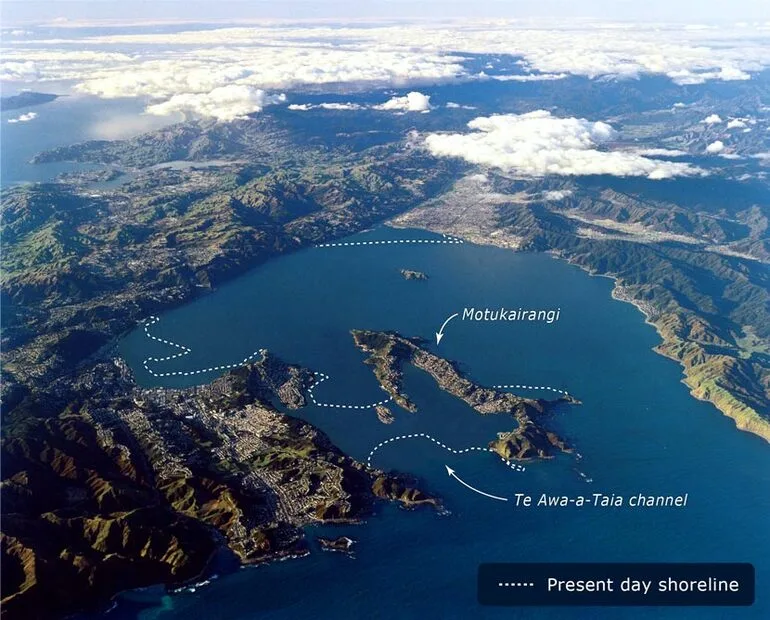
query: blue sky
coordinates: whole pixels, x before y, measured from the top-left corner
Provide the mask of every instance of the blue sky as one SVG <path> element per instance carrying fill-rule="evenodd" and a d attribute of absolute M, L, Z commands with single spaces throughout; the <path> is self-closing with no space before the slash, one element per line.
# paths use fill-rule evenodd
<path fill-rule="evenodd" d="M 275 18 L 403 18 L 428 17 L 565 17 L 584 16 L 610 19 L 696 22 L 709 21 L 770 20 L 767 0 L 632 0 L 476 0 L 472 2 L 456 0 L 329 0 L 324 2 L 300 0 L 4 0 L 2 4 L 2 22 L 7 25 L 65 18 L 71 20 L 135 20 L 140 19 L 163 20 L 213 20 Z"/>

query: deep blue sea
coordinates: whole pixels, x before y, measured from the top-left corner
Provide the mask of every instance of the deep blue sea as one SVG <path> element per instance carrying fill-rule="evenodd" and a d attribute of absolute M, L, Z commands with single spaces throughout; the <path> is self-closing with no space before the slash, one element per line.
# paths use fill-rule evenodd
<path fill-rule="evenodd" d="M 465 244 L 376 245 L 309 249 L 271 261 L 192 304 L 164 314 L 152 330 L 155 335 L 189 346 L 192 354 L 156 367 L 160 371 L 188 370 L 235 362 L 263 346 L 289 361 L 331 376 L 315 392 L 320 401 L 352 404 L 379 401 L 384 395 L 348 333 L 352 328 L 396 330 L 405 335 L 430 339 L 446 317 L 467 307 L 561 307 L 561 320 L 555 324 L 450 322 L 437 352 L 459 362 L 465 373 L 484 385 L 517 383 L 566 389 L 584 402 L 579 406 L 564 406 L 553 416 L 552 425 L 576 447 L 577 454 L 526 464 L 525 472 L 514 472 L 492 454 L 480 452 L 454 456 L 427 440 L 393 442 L 375 454 L 374 466 L 417 474 L 424 488 L 443 497 L 449 514 L 425 510 L 406 511 L 386 504 L 365 525 L 309 528 L 308 534 L 345 534 L 358 540 L 355 558 L 317 550 L 306 558 L 232 571 L 194 591 L 168 595 L 160 587 L 124 594 L 108 617 L 174 620 L 183 618 L 287 620 L 385 618 L 770 618 L 770 446 L 759 438 L 739 431 L 710 404 L 694 400 L 681 382 L 681 367 L 651 351 L 660 339 L 634 307 L 611 299 L 612 283 L 548 256 Z M 590 561 L 754 562 L 757 570 L 757 602 L 752 608 L 582 608 L 483 608 L 476 603 L 476 573 L 479 562 Z M 342 450 L 363 461 L 375 444 L 392 436 L 423 431 L 456 448 L 485 445 L 498 431 L 511 429 L 511 420 L 498 416 L 483 417 L 439 389 L 428 376 L 413 369 L 406 374 L 406 389 L 420 407 L 415 415 L 393 408 L 397 420 L 389 426 L 379 422 L 373 410 L 348 410 L 310 406 L 298 414 L 323 429 Z M 685 509 L 520 508 L 477 495 L 447 476 L 444 464 L 452 467 L 463 480 L 489 493 L 510 497 L 516 492 L 549 493 L 690 494 Z M 124 339 L 121 350 L 143 385 L 181 386 L 213 379 L 212 374 L 188 378 L 153 379 L 141 366 L 142 358 L 176 352 L 149 340 L 140 327 Z M 376 228 L 350 240 L 441 239 L 425 231 Z M 426 272 L 428 281 L 405 281 L 399 272 L 402 267 Z"/>

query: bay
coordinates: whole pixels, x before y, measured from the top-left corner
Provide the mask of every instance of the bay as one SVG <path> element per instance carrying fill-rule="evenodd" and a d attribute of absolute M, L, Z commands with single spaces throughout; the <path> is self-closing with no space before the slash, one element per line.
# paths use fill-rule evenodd
<path fill-rule="evenodd" d="M 388 329 L 430 340 L 446 317 L 467 307 L 561 307 L 561 319 L 554 324 L 450 322 L 440 346 L 432 350 L 459 362 L 463 371 L 480 383 L 549 386 L 575 394 L 584 404 L 560 407 L 551 423 L 580 453 L 526 465 L 526 472 L 514 472 L 489 452 L 454 455 L 425 440 L 398 441 L 376 452 L 373 465 L 417 474 L 424 488 L 443 497 L 448 514 L 383 506 L 365 525 L 309 528 L 308 535 L 347 535 L 359 540 L 355 558 L 317 550 L 305 558 L 229 572 L 201 589 L 168 596 L 158 589 L 122 594 L 110 618 L 300 619 L 325 618 L 717 618 L 762 618 L 770 616 L 765 584 L 770 583 L 770 450 L 764 440 L 738 430 L 710 404 L 694 400 L 681 382 L 680 366 L 651 351 L 660 339 L 634 307 L 611 299 L 612 282 L 547 256 L 472 245 L 395 243 L 310 249 L 273 260 L 206 297 L 163 315 L 152 333 L 192 348 L 190 355 L 163 364 L 159 371 L 187 370 L 232 363 L 261 348 L 331 377 L 315 390 L 319 401 L 357 405 L 381 399 L 383 394 L 348 333 L 352 329 Z M 481 561 L 589 561 L 754 562 L 757 572 L 757 603 L 748 609 L 485 609 L 476 604 L 476 569 Z M 500 416 L 482 417 L 438 388 L 426 374 L 410 370 L 405 387 L 420 409 L 415 415 L 395 409 L 395 423 L 380 424 L 373 411 L 310 406 L 298 414 L 323 429 L 342 450 L 363 461 L 376 444 L 397 434 L 428 433 L 455 449 L 482 445 L 512 424 Z M 477 495 L 446 476 L 446 464 L 471 484 L 495 495 L 603 493 L 669 495 L 690 494 L 686 509 L 525 509 Z M 182 386 L 212 380 L 212 374 L 154 379 L 141 366 L 146 356 L 170 353 L 138 328 L 120 346 L 142 385 Z M 382 228 L 359 234 L 345 241 L 443 239 L 423 231 Z M 406 281 L 399 272 L 402 267 L 427 273 L 428 281 Z M 526 395 L 543 396 L 542 392 L 516 390 Z"/>

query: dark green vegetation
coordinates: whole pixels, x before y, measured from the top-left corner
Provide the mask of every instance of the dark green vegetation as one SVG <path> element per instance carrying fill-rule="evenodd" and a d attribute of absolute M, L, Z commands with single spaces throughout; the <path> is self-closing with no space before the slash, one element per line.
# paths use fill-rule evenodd
<path fill-rule="evenodd" d="M 483 243 L 518 249 L 551 252 L 595 274 L 616 278 L 615 297 L 635 304 L 657 328 L 664 342 L 656 350 L 682 364 L 686 382 L 695 397 L 709 401 L 735 420 L 739 428 L 770 438 L 770 193 L 760 182 L 737 182 L 714 177 L 671 181 L 623 180 L 612 178 L 585 179 L 580 181 L 518 180 L 491 174 L 484 185 L 467 177 L 441 197 L 395 220 L 398 225 L 419 226 Z"/>
<path fill-rule="evenodd" d="M 417 204 L 447 187 L 457 167 L 396 146 L 374 148 L 352 157 L 293 147 L 282 130 L 275 128 L 268 118 L 207 127 L 180 125 L 134 141 L 140 143 L 131 153 L 153 152 L 152 162 L 191 154 L 174 146 L 180 134 L 188 142 L 193 132 L 209 156 L 234 147 L 230 135 L 241 137 L 249 152 L 235 151 L 237 157 L 248 154 L 252 162 L 182 169 L 167 167 L 141 170 L 116 190 L 95 195 L 85 188 L 63 184 L 30 186 L 7 191 L 3 198 L 2 235 L 6 246 L 2 259 L 2 285 L 5 350 L 6 414 L 34 387 L 72 370 L 73 366 L 148 315 L 190 299 L 274 255 L 354 232 Z M 113 149 L 129 149 L 122 142 Z"/>
<path fill-rule="evenodd" d="M 58 95 L 29 91 L 25 91 L 15 95 L 4 97 L 0 97 L 0 111 L 7 111 L 44 104 L 52 101 L 58 98 Z"/>
<path fill-rule="evenodd" d="M 528 399 L 506 392 L 480 386 L 462 375 L 455 364 L 426 350 L 422 341 L 403 337 L 396 333 L 353 330 L 355 345 L 370 355 L 366 362 L 373 366 L 374 372 L 380 384 L 392 397 L 394 402 L 407 411 L 417 412 L 416 406 L 404 392 L 402 384 L 404 364 L 409 364 L 429 374 L 441 389 L 462 400 L 480 414 L 508 414 L 516 420 L 516 428 L 509 432 L 501 434 L 495 441 L 490 442 L 489 447 L 506 459 L 549 458 L 560 451 L 569 452 L 569 447 L 560 437 L 542 426 L 546 413 L 555 405 L 554 401 Z M 573 397 L 562 397 L 559 402 L 578 403 Z"/>
<path fill-rule="evenodd" d="M 3 447 L 2 532 L 4 612 L 18 616 L 51 615 L 103 600 L 120 589 L 159 582 L 176 584 L 199 575 L 215 550 L 227 549 L 245 563 L 307 552 L 301 527 L 311 521 L 348 522 L 371 513 L 376 498 L 394 499 L 408 505 L 433 501 L 407 480 L 368 469 L 341 454 L 313 426 L 276 413 L 271 402 L 302 407 L 308 374 L 269 357 L 198 390 L 140 390 L 124 367 L 110 359 L 115 339 L 150 315 L 188 301 L 277 254 L 346 235 L 408 211 L 397 222 L 513 248 L 554 252 L 594 273 L 617 277 L 616 295 L 640 306 L 664 336 L 660 351 L 683 363 L 692 392 L 713 402 L 745 428 L 768 438 L 770 404 L 768 193 L 764 184 L 729 181 L 719 176 L 691 181 L 523 180 L 490 173 L 487 185 L 459 177 L 467 166 L 433 158 L 414 145 L 409 123 L 440 123 L 438 114 L 394 117 L 399 131 L 378 115 L 383 133 L 374 138 L 335 116 L 323 124 L 301 115 L 308 127 L 294 132 L 278 114 L 228 123 L 184 123 L 126 141 L 85 143 L 40 154 L 36 161 L 70 160 L 106 164 L 106 172 L 65 176 L 60 183 L 12 188 L 2 198 Z M 356 333 L 358 345 L 369 349 L 379 379 L 405 408 L 414 407 L 398 385 L 398 364 L 410 363 L 430 373 L 440 386 L 483 413 L 511 413 L 518 427 L 491 444 L 505 458 L 547 457 L 567 447 L 541 425 L 546 403 L 482 388 L 461 377 L 450 363 L 427 353 L 419 344 L 392 334 Z M 668 146 L 701 148 L 714 137 L 698 124 L 706 111 L 694 110 L 689 128 Z M 651 113 L 633 130 L 643 139 L 672 118 Z M 113 179 L 122 172 L 126 181 L 112 190 L 91 183 Z M 761 140 L 756 131 L 742 138 L 746 150 Z M 196 163 L 181 167 L 161 165 L 180 159 Z M 544 191 L 561 191 L 562 200 L 546 199 Z M 385 422 L 391 414 L 384 406 L 377 412 Z"/>
<path fill-rule="evenodd" d="M 263 360 L 234 371 L 206 386 L 181 390 L 149 390 L 137 388 L 128 369 L 121 362 L 100 362 L 75 376 L 55 380 L 35 403 L 47 416 L 31 416 L 4 429 L 2 504 L 3 614 L 22 618 L 43 617 L 105 602 L 119 590 L 156 583 L 177 584 L 201 575 L 216 550 L 224 546 L 242 563 L 255 563 L 309 552 L 302 526 L 313 522 L 353 523 L 372 513 L 377 498 L 397 501 L 406 506 L 436 503 L 404 478 L 369 469 L 342 454 L 321 432 L 305 422 L 277 413 L 271 403 L 277 400 L 290 409 L 305 405 L 303 392 L 311 380 L 309 372 L 287 365 L 263 352 Z"/>
<path fill-rule="evenodd" d="M 410 506 L 435 502 L 404 478 L 369 469 L 342 454 L 313 426 L 275 412 L 273 400 L 292 408 L 303 405 L 309 375 L 269 357 L 198 390 L 140 390 L 122 365 L 110 359 L 115 339 L 149 315 L 190 300 L 276 254 L 351 233 L 409 208 L 446 189 L 458 167 L 394 145 L 369 149 L 355 155 L 296 145 L 267 118 L 222 125 L 180 125 L 125 143 L 101 145 L 116 152 L 128 179 L 116 189 L 98 191 L 80 174 L 58 183 L 11 188 L 2 196 L 2 315 L 3 325 L 2 494 L 3 612 L 10 617 L 48 617 L 103 602 L 121 589 L 157 583 L 178 584 L 201 574 L 215 550 L 226 549 L 242 562 L 258 562 L 308 552 L 302 527 L 311 522 L 352 522 L 370 514 L 379 498 Z M 226 153 L 233 161 L 187 167 L 141 167 L 180 157 L 211 157 Z"/>

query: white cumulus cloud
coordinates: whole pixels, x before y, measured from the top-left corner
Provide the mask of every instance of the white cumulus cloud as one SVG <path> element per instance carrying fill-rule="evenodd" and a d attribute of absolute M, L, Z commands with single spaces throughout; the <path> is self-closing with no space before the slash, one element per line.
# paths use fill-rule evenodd
<path fill-rule="evenodd" d="M 454 102 L 450 101 L 445 104 L 447 109 L 459 109 L 472 110 L 476 109 L 476 106 L 461 104 Z"/>
<path fill-rule="evenodd" d="M 651 179 L 661 179 L 684 175 L 703 174 L 702 170 L 689 164 L 653 159 L 633 152 L 609 150 L 609 143 L 617 137 L 617 132 L 606 122 L 594 122 L 580 118 L 559 118 L 544 109 L 520 115 L 511 114 L 477 118 L 468 123 L 470 133 L 434 133 L 426 136 L 425 144 L 429 151 L 437 156 L 461 158 L 475 164 L 494 167 L 528 176 L 567 175 L 591 175 L 604 174 L 620 176 L 645 176 Z"/>
<path fill-rule="evenodd" d="M 164 102 L 148 106 L 147 113 L 162 116 L 180 113 L 187 117 L 209 117 L 224 121 L 229 121 L 244 117 L 248 114 L 261 111 L 266 105 L 278 103 L 285 101 L 285 95 L 269 95 L 265 91 L 247 86 L 231 84 L 231 85 L 216 88 L 207 93 L 192 94 L 188 93 L 175 95 Z"/>
<path fill-rule="evenodd" d="M 682 157 L 688 155 L 688 152 L 677 149 L 655 148 L 647 148 L 634 151 L 638 154 L 647 157 Z"/>
<path fill-rule="evenodd" d="M 347 111 L 359 110 L 364 109 L 364 106 L 354 103 L 347 102 L 345 103 L 340 103 L 333 102 L 329 103 L 321 103 L 317 106 L 322 109 L 332 110 Z"/>
<path fill-rule="evenodd" d="M 339 103 L 341 102 L 324 102 L 317 104 L 291 104 L 287 106 L 289 110 L 298 111 L 307 111 L 315 109 L 338 111 L 351 111 L 366 110 L 367 106 L 360 104 L 349 102 Z"/>
<path fill-rule="evenodd" d="M 398 96 L 394 97 L 382 104 L 374 106 L 374 109 L 390 111 L 423 112 L 427 112 L 431 110 L 430 96 L 417 91 L 413 91 L 404 96 Z"/>
<path fill-rule="evenodd" d="M 37 116 L 37 112 L 28 112 L 21 115 L 15 118 L 10 118 L 6 121 L 12 124 L 19 123 L 28 122 L 35 119 Z"/>
<path fill-rule="evenodd" d="M 494 75 L 488 75 L 483 72 L 476 75 L 481 79 L 490 79 L 505 82 L 509 81 L 518 82 L 550 81 L 563 79 L 567 77 L 567 73 L 561 73 L 555 74 L 551 73 L 531 74 Z"/>
<path fill-rule="evenodd" d="M 725 146 L 723 142 L 719 140 L 717 140 L 707 145 L 706 149 L 706 153 L 713 154 L 719 153 L 724 150 Z"/>
<path fill-rule="evenodd" d="M 717 114 L 714 113 L 704 118 L 701 122 L 708 125 L 718 124 L 723 122 L 722 118 Z"/>
<path fill-rule="evenodd" d="M 678 84 L 744 80 L 770 67 L 770 28 L 760 23 L 739 27 L 726 24 L 717 28 L 693 29 L 673 24 L 623 24 L 585 20 L 488 20 L 481 19 L 415 23 L 329 24 L 257 22 L 236 27 L 187 26 L 175 32 L 158 32 L 145 25 L 128 34 L 105 27 L 100 35 L 44 39 L 50 31 L 34 29 L 25 37 L 3 39 L 0 79 L 28 83 L 52 81 L 71 83 L 76 91 L 106 98 L 143 97 L 155 104 L 177 97 L 204 99 L 217 89 L 232 86 L 279 92 L 309 87 L 338 91 L 375 86 L 417 90 L 425 84 L 480 79 L 511 81 L 556 80 L 566 76 L 625 79 L 648 75 L 666 76 Z M 521 74 L 493 76 L 471 72 L 467 60 L 478 53 L 518 58 Z M 421 104 L 415 101 L 385 103 L 400 111 L 416 110 Z"/>
<path fill-rule="evenodd" d="M 737 119 L 732 119 L 728 122 L 726 127 L 727 129 L 740 128 L 745 128 L 748 126 L 744 120 L 735 118 Z"/>
<path fill-rule="evenodd" d="M 0 63 L 0 80 L 7 81 L 34 82 L 41 78 L 36 64 L 32 61 L 7 61 Z"/>
<path fill-rule="evenodd" d="M 543 199 L 550 201 L 560 201 L 574 194 L 572 190 L 551 190 L 543 192 Z"/>

